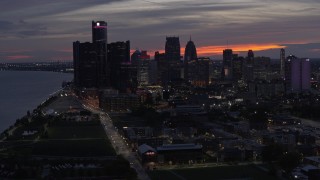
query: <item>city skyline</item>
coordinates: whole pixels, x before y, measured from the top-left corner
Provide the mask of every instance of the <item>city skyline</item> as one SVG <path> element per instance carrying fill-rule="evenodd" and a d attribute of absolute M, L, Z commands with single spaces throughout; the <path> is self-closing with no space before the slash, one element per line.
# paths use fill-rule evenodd
<path fill-rule="evenodd" d="M 92 20 L 99 20 L 108 22 L 108 42 L 125 41 L 130 39 L 132 52 L 136 49 L 147 50 L 152 57 L 155 51 L 164 52 L 166 36 L 179 36 L 182 53 L 191 35 L 197 49 L 198 56 L 209 56 L 215 59 L 222 59 L 222 50 L 229 48 L 245 57 L 248 50 L 252 49 L 256 56 L 268 56 L 272 58 L 279 59 L 280 48 L 286 48 L 286 55 L 293 54 L 299 57 L 320 58 L 320 39 L 318 32 L 320 25 L 316 23 L 320 15 L 319 2 L 308 0 L 303 2 L 282 0 L 281 2 L 273 0 L 266 1 L 240 0 L 225 1 L 220 0 L 213 3 L 203 0 L 194 2 L 189 0 L 182 1 L 170 0 L 153 1 L 141 0 L 102 1 L 72 0 L 65 2 L 58 0 L 53 2 L 47 1 L 31 0 L 27 2 L 14 0 L 2 0 L 0 4 L 1 9 L 0 30 L 1 37 L 0 50 L 0 62 L 17 62 L 63 60 L 72 60 L 72 42 L 76 40 L 83 42 L 89 41 L 91 33 L 88 29 Z"/>

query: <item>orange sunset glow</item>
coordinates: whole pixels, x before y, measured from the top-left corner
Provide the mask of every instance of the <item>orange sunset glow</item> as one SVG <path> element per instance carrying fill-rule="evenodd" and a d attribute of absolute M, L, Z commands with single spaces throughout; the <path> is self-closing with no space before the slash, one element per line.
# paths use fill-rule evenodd
<path fill-rule="evenodd" d="M 229 45 L 228 47 L 219 45 L 220 46 L 207 46 L 197 47 L 197 52 L 198 56 L 204 56 L 217 55 L 221 55 L 223 51 L 223 50 L 228 48 L 233 50 L 235 52 L 247 52 L 248 50 L 259 51 L 273 49 L 278 49 L 285 48 L 285 46 L 283 46 L 275 44 L 240 44 L 236 45 Z M 184 47 L 183 50 L 182 52 L 184 52 Z"/>
<path fill-rule="evenodd" d="M 248 50 L 259 51 L 274 49 L 277 49 L 286 48 L 286 46 L 284 46 L 276 44 L 238 44 L 234 45 L 229 45 L 228 47 L 224 45 L 220 45 L 202 46 L 198 47 L 196 46 L 198 56 L 207 56 L 218 55 L 222 55 L 224 49 L 229 49 L 227 48 L 234 50 L 232 51 L 236 53 L 243 52 L 247 52 Z M 166 51 L 164 50 L 147 50 L 149 55 L 153 56 L 156 51 L 160 51 L 158 52 L 163 53 Z M 182 44 L 181 46 L 182 46 L 180 50 L 183 57 L 185 49 L 185 48 Z M 131 50 L 130 54 L 131 54 L 137 50 Z"/>
<path fill-rule="evenodd" d="M 7 59 L 10 60 L 14 60 L 25 59 L 32 58 L 32 56 L 26 55 L 13 55 L 11 56 L 7 56 Z"/>

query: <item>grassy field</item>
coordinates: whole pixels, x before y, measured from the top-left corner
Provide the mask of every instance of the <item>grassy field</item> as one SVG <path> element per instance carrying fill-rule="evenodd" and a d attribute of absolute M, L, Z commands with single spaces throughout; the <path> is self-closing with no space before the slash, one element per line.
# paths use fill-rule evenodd
<path fill-rule="evenodd" d="M 36 143 L 33 147 L 33 151 L 32 151 L 34 155 L 38 155 L 59 156 L 83 157 L 98 156 L 111 156 L 116 154 L 114 150 L 109 142 L 109 140 L 105 139 L 78 139 L 76 140 L 42 140 Z"/>
<path fill-rule="evenodd" d="M 245 166 L 221 166 L 217 167 L 197 168 L 176 169 L 168 170 L 157 170 L 148 172 L 152 180 L 166 180 L 168 179 L 173 180 L 179 180 L 184 179 L 189 180 L 212 179 L 250 179 L 265 180 L 276 179 L 276 177 L 272 176 L 265 172 L 257 168 L 252 165 L 247 165 Z"/>
<path fill-rule="evenodd" d="M 86 156 L 84 157 L 93 156 L 111 156 L 116 154 L 105 134 L 104 130 L 99 121 L 97 122 L 82 123 L 84 122 L 73 122 L 71 127 L 70 123 L 67 125 L 56 125 L 48 127 L 48 138 L 42 139 L 34 145 L 33 154 L 38 155 L 61 156 Z"/>
<path fill-rule="evenodd" d="M 107 136 L 106 135 L 102 126 L 100 125 L 98 126 L 56 126 L 48 128 L 48 137 L 51 139 L 60 139 L 79 138 L 104 138 Z"/>

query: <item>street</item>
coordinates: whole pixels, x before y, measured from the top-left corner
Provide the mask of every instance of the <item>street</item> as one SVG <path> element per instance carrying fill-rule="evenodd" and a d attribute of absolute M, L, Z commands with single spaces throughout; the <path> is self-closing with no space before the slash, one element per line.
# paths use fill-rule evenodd
<path fill-rule="evenodd" d="M 129 161 L 132 168 L 136 170 L 138 177 L 138 179 L 143 180 L 150 180 L 150 179 L 144 168 L 142 166 L 136 156 L 135 157 L 136 153 L 135 152 L 131 152 L 131 148 L 129 146 L 125 141 L 123 137 L 119 134 L 117 129 L 113 125 L 112 121 L 108 114 L 102 111 L 95 108 L 84 105 L 84 108 L 94 113 L 95 113 L 99 114 L 101 123 L 103 126 L 107 136 L 109 139 L 113 147 L 118 155 L 122 155 L 125 159 Z"/>

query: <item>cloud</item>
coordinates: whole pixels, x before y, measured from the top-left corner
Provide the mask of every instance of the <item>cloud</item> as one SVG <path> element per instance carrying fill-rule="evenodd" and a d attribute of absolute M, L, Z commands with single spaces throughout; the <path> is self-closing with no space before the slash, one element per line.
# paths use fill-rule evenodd
<path fill-rule="evenodd" d="M 213 1 L 205 0 L 99 0 L 92 1 L 88 0 L 57 0 L 53 1 L 33 0 L 24 1 L 18 0 L 1 0 L 0 36 L 2 40 L 0 48 L 4 50 L 13 49 L 23 49 L 27 47 L 32 50 L 29 55 L 39 59 L 51 59 L 55 57 L 66 57 L 72 47 L 72 42 L 77 40 L 86 41 L 91 41 L 91 20 L 104 20 L 108 22 L 108 42 L 131 40 L 131 47 L 155 51 L 164 49 L 165 37 L 173 35 L 180 37 L 181 47 L 185 46 L 190 34 L 198 47 L 210 47 L 214 48 L 226 46 L 227 42 L 236 46 L 252 44 L 264 45 L 269 44 L 281 46 L 289 44 L 307 44 L 320 42 L 319 32 L 320 24 L 316 23 L 320 18 L 320 11 L 319 0 L 307 0 L 303 1 L 297 0 L 217 0 Z M 292 50 L 304 56 L 318 56 L 318 47 L 307 48 L 303 47 L 302 49 L 296 48 Z M 257 53 L 265 53 L 274 57 L 278 57 L 278 50 L 257 50 Z M 61 49 L 70 49 L 62 52 Z M 4 56 L 0 54 L 2 60 Z"/>
<path fill-rule="evenodd" d="M 39 23 L 29 23 L 23 20 L 20 20 L 16 22 L 6 21 L 2 21 L 4 20 L 0 21 L 0 33 L 2 38 L 9 38 L 16 37 L 23 38 L 32 36 L 41 35 L 47 34 L 47 28 L 43 25 Z"/>

